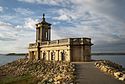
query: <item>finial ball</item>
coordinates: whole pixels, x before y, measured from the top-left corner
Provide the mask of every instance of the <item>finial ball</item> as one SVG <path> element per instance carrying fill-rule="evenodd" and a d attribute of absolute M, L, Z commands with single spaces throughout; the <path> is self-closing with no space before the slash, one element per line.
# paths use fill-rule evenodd
<path fill-rule="evenodd" d="M 43 18 L 45 16 L 44 12 L 43 14 Z"/>

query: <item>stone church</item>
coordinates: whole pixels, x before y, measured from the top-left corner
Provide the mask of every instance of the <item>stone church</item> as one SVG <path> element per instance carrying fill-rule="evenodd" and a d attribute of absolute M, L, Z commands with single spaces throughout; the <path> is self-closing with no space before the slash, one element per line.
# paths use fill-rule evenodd
<path fill-rule="evenodd" d="M 36 24 L 36 42 L 34 43 L 30 43 L 28 48 L 29 52 L 29 59 L 34 60 L 40 60 L 38 59 L 47 60 L 62 61 L 79 62 L 83 62 L 90 61 L 91 59 L 91 48 L 92 44 L 91 42 L 91 38 L 70 38 L 55 40 L 51 40 L 51 24 L 47 22 L 46 23 L 45 16 L 43 13 L 42 21 L 40 23 Z"/>

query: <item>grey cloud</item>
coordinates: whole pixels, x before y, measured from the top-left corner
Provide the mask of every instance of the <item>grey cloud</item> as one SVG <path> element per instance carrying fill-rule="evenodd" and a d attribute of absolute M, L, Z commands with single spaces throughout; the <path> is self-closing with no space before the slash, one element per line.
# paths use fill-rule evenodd
<path fill-rule="evenodd" d="M 15 12 L 19 13 L 17 14 L 28 15 L 28 16 L 34 14 L 34 12 L 27 8 L 28 9 L 24 8 L 15 8 L 15 10 L 14 8 Z"/>
<path fill-rule="evenodd" d="M 122 32 L 125 30 L 124 27 L 119 24 L 116 23 L 118 22 L 113 21 L 113 22 L 109 20 L 109 19 L 105 17 L 101 17 L 101 15 L 99 18 L 95 16 L 92 15 L 92 17 L 97 18 L 95 19 L 91 19 L 90 17 L 89 21 L 87 18 L 86 20 L 82 19 L 80 20 L 82 21 L 76 20 L 78 21 L 74 23 L 75 27 L 68 27 L 54 28 L 54 31 L 56 31 L 56 35 L 60 36 L 58 37 L 60 38 L 77 37 L 90 37 L 92 38 L 92 42 L 95 44 L 92 49 L 94 51 L 121 51 L 125 50 L 124 46 L 125 44 L 124 38 L 125 34 Z M 82 23 L 79 22 L 83 21 L 82 22 Z"/>
<path fill-rule="evenodd" d="M 46 4 L 57 5 L 64 0 L 19 0 L 17 1 L 30 3 L 41 4 Z"/>
<path fill-rule="evenodd" d="M 49 12 L 49 14 L 55 15 L 53 16 L 58 18 L 55 19 L 59 19 L 56 21 L 59 22 L 58 25 L 54 25 L 54 27 L 52 31 L 52 38 L 54 39 L 58 39 L 72 37 L 90 37 L 92 38 L 92 42 L 95 44 L 92 48 L 96 51 L 106 51 L 110 50 L 114 51 L 121 50 L 125 50 L 124 42 L 125 43 L 124 39 L 125 35 L 124 30 L 125 32 L 124 24 L 123 24 L 125 21 L 125 10 L 124 12 L 125 6 L 125 1 L 123 0 L 75 0 L 77 1 L 71 0 L 68 1 L 66 0 L 26 0 L 19 0 L 17 1 L 22 1 L 30 3 L 45 4 L 50 5 L 48 4 L 55 5 L 56 5 L 62 2 L 64 2 L 65 3 L 59 6 L 61 7 L 55 9 L 55 11 L 52 11 L 50 7 Z M 35 24 L 30 21 L 33 21 L 31 20 L 25 23 L 31 22 L 28 26 L 28 24 L 20 25 L 20 32 L 18 32 L 21 36 L 19 37 L 27 36 L 33 38 L 35 37 L 35 28 L 29 26 L 32 24 Z M 66 5 L 68 4 L 72 4 L 73 7 L 68 7 L 72 5 Z M 60 20 L 65 20 L 61 22 L 60 21 Z M 24 40 L 20 41 L 23 42 Z M 61 8 L 60 12 L 59 10 Z M 48 9 L 45 10 L 48 11 Z M 24 39 L 22 38 L 21 38 L 19 39 Z M 40 1 L 45 1 L 43 2 Z M 20 19 L 19 17 L 18 20 Z M 71 23 L 71 27 L 70 25 Z M 55 2 L 52 2 L 53 1 Z M 55 16 L 56 15 L 58 16 Z M 66 16 L 63 16 L 64 15 Z M 31 34 L 33 35 L 30 35 Z"/>
<path fill-rule="evenodd" d="M 109 44 L 107 44 L 99 45 L 95 43 L 96 44 L 92 46 L 92 51 L 95 52 L 124 52 L 125 50 L 125 41 L 121 41 L 121 43 L 113 43 L 113 42 Z"/>
<path fill-rule="evenodd" d="M 68 7 L 68 8 L 72 7 L 71 1 L 69 0 L 18 0 L 16 1 L 29 3 L 36 4 L 41 4 L 50 5 L 57 6 L 66 7 L 64 8 Z"/>
<path fill-rule="evenodd" d="M 111 17 L 111 19 L 119 20 L 122 21 L 120 22 L 125 21 L 125 10 L 124 12 L 125 8 L 125 0 L 95 0 L 89 1 L 91 0 L 84 0 L 89 3 L 85 5 L 87 5 L 92 9 L 99 13 L 104 14 L 102 15 L 106 15 L 110 17 Z"/>
<path fill-rule="evenodd" d="M 0 37 L 0 41 L 16 41 L 16 39 L 11 37 L 10 38 L 8 37 Z"/>
<path fill-rule="evenodd" d="M 0 6 L 0 12 L 3 12 L 3 8 L 4 7 Z"/>
<path fill-rule="evenodd" d="M 124 8 L 125 10 L 125 6 L 124 3 L 125 5 L 125 0 L 75 0 L 77 1 L 71 0 L 66 1 L 68 0 L 18 0 L 18 1 L 30 3 L 46 4 L 49 5 L 57 5 L 61 4 L 61 7 L 69 8 L 71 12 L 73 8 L 74 9 L 80 9 L 82 13 L 83 10 L 91 8 L 92 10 L 102 14 L 105 15 L 106 13 L 106 15 L 111 17 L 112 19 L 115 18 L 119 20 L 125 20 L 125 16 L 123 15 L 125 15 Z M 79 14 L 78 10 L 77 13 L 78 14 Z"/>

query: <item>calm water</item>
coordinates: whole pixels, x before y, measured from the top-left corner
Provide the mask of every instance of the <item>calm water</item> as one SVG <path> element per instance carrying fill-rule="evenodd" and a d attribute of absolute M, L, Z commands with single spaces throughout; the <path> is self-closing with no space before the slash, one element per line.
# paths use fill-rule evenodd
<path fill-rule="evenodd" d="M 125 55 L 118 55 L 120 56 L 116 55 L 94 55 L 93 54 L 92 59 L 100 60 L 98 59 L 103 59 L 104 61 L 104 59 L 113 61 L 114 62 L 120 64 L 124 67 L 125 67 Z M 26 56 L 8 56 L 0 55 L 0 65 L 4 65 L 5 64 L 13 61 L 21 58 L 24 58 Z"/>
<path fill-rule="evenodd" d="M 24 58 L 26 56 L 10 56 L 0 55 L 0 65 L 4 65 L 5 64 L 13 61 L 21 58 Z"/>
<path fill-rule="evenodd" d="M 124 68 L 125 66 L 125 55 L 94 55 L 93 54 L 92 59 L 100 60 L 101 59 L 105 60 L 109 60 L 113 62 L 117 63 L 123 66 Z"/>

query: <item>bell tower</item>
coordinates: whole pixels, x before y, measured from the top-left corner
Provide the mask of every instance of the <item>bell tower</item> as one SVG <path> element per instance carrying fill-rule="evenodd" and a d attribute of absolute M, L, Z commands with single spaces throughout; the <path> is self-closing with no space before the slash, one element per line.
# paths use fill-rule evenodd
<path fill-rule="evenodd" d="M 40 42 L 49 41 L 51 40 L 51 24 L 46 22 L 45 19 L 45 14 L 43 14 L 42 20 L 43 21 L 37 24 L 36 25 L 36 42 Z"/>

